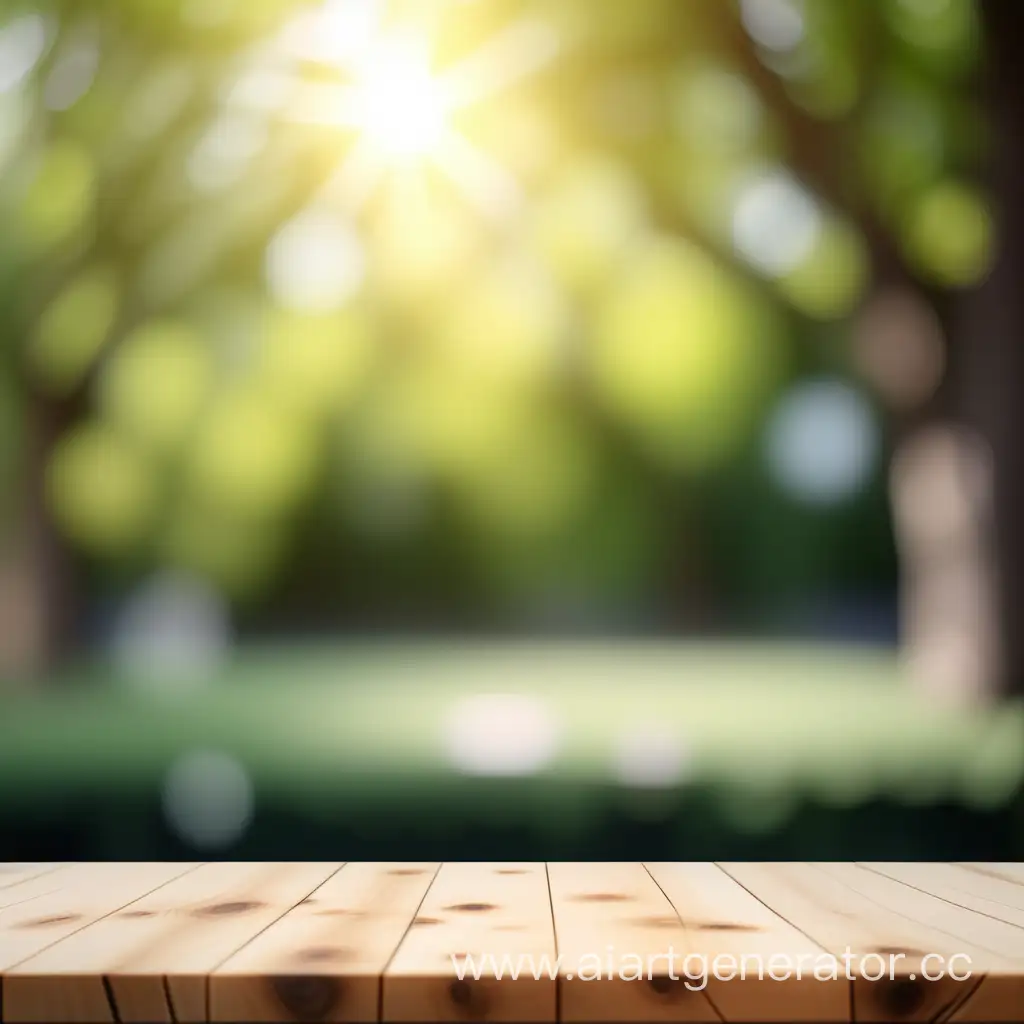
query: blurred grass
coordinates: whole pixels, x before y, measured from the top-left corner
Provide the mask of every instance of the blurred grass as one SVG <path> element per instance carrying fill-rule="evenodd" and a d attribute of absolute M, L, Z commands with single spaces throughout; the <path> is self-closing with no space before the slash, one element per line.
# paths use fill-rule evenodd
<path fill-rule="evenodd" d="M 197 749 L 226 752 L 246 768 L 258 793 L 317 814 L 392 807 L 415 819 L 439 801 L 455 816 L 495 815 L 508 821 L 631 789 L 613 774 L 616 745 L 631 729 L 653 725 L 676 739 L 685 769 L 676 788 L 725 792 L 759 806 L 808 799 L 840 808 L 883 797 L 908 804 L 948 802 L 983 811 L 1009 803 L 1024 777 L 1024 706 L 946 710 L 904 687 L 896 659 L 884 650 L 806 647 L 627 644 L 448 645 L 427 643 L 330 647 L 266 647 L 238 653 L 215 681 L 196 690 L 145 691 L 125 675 L 98 665 L 78 669 L 44 692 L 8 696 L 0 729 L 0 806 L 62 804 L 77 797 L 152 794 L 178 756 Z M 517 694 L 536 699 L 563 735 L 557 754 L 542 770 L 516 778 L 471 777 L 459 772 L 446 746 L 451 716 L 463 698 L 484 693 Z"/>

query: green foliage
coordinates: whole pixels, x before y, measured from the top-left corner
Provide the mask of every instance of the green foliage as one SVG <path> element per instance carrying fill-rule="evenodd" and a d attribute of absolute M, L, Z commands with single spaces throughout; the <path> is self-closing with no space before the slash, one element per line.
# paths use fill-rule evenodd
<path fill-rule="evenodd" d="M 28 180 L 18 199 L 17 211 L 12 218 L 12 227 L 20 239 L 24 254 L 30 258 L 45 256 L 59 246 L 70 242 L 87 228 L 89 219 L 94 210 L 96 183 L 96 170 L 92 159 L 86 149 L 69 141 L 56 141 L 39 154 L 29 172 Z"/>
<path fill-rule="evenodd" d="M 98 405 L 103 415 L 147 448 L 155 456 L 182 448 L 194 428 L 196 420 L 213 388 L 215 368 L 209 340 L 187 325 L 168 321 L 152 321 L 137 328 L 124 338 L 105 366 L 98 393 Z"/>
<path fill-rule="evenodd" d="M 362 30 L 358 19 L 337 33 L 313 26 L 319 53 L 295 59 L 296 26 L 312 5 L 292 0 L 37 0 L 0 13 L 0 51 L 14 18 L 42 14 L 39 53 L 15 82 L 0 77 L 0 317 L 18 327 L 2 379 L 24 403 L 70 403 L 77 419 L 50 454 L 49 491 L 54 517 L 71 542 L 103 562 L 125 557 L 188 566 L 238 596 L 269 590 L 323 494 L 342 493 L 351 507 L 374 507 L 380 490 L 400 495 L 378 517 L 407 523 L 414 545 L 448 528 L 474 579 L 495 595 L 545 591 L 556 578 L 632 594 L 664 582 L 653 538 L 668 534 L 682 493 L 698 505 L 710 478 L 730 475 L 755 447 L 767 408 L 796 368 L 821 365 L 817 325 L 848 319 L 871 286 L 874 257 L 859 218 L 877 216 L 925 288 L 960 288 L 978 282 L 991 262 L 993 225 L 986 198 L 970 182 L 981 130 L 965 84 L 980 55 L 976 9 L 970 0 L 776 0 L 776 23 L 757 22 L 751 5 L 720 0 L 607 2 L 597 17 L 592 0 L 485 0 L 463 5 L 407 0 L 387 10 L 425 26 L 445 67 L 475 53 L 477 79 L 497 78 L 520 58 L 531 66 L 475 106 L 450 112 L 450 129 L 465 141 L 426 173 L 367 163 L 359 129 L 343 124 L 344 88 L 359 76 L 344 54 Z M 791 190 L 753 209 L 740 240 L 735 215 L 749 185 L 792 164 Z M 297 270 L 281 230 L 312 209 L 340 230 L 313 233 Z M 336 301 L 318 307 L 313 289 L 274 289 L 270 253 L 285 251 L 289 277 L 334 287 Z M 343 547 L 362 544 L 359 524 L 336 512 L 317 526 Z M 398 508 L 420 485 L 443 496 L 437 505 Z M 553 61 L 531 55 L 548 29 L 558 43 Z M 524 15 L 543 25 L 530 31 L 508 34 Z"/>
<path fill-rule="evenodd" d="M 60 395 L 69 393 L 79 386 L 85 375 L 97 358 L 113 326 L 118 307 L 117 281 L 113 272 L 101 266 L 83 272 L 58 294 L 41 316 L 34 337 L 29 341 L 28 358 L 33 376 L 44 390 Z"/>
<path fill-rule="evenodd" d="M 73 540 L 102 557 L 120 558 L 135 551 L 145 542 L 156 521 L 159 489 L 157 469 L 125 435 L 101 423 L 91 422 L 81 425 L 59 443 L 53 454 L 48 476 L 49 496 L 54 515 Z"/>
<path fill-rule="evenodd" d="M 962 287 L 976 284 L 989 268 L 993 243 L 993 220 L 985 202 L 976 190 L 957 182 L 942 181 L 921 195 L 908 213 L 905 241 L 910 257 L 922 272 L 946 287 Z"/>
<path fill-rule="evenodd" d="M 611 410 L 633 427 L 657 458 L 698 469 L 732 455 L 753 423 L 762 390 L 774 386 L 779 343 L 767 328 L 770 319 L 732 278 L 697 249 L 680 241 L 656 240 L 632 255 L 617 287 L 609 292 L 599 307 L 592 345 L 592 370 L 598 391 Z"/>

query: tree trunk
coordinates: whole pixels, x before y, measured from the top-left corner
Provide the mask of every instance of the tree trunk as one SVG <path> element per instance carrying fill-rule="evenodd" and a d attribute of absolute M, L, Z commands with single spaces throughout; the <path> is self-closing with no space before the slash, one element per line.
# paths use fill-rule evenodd
<path fill-rule="evenodd" d="M 45 486 L 47 465 L 53 445 L 67 423 L 63 408 L 33 395 L 29 400 L 24 427 L 25 442 L 16 505 L 12 510 L 10 528 L 0 551 L 0 679 L 23 685 L 45 676 L 67 652 L 71 636 L 74 611 L 73 573 L 66 549 L 58 537 L 46 503 Z"/>
<path fill-rule="evenodd" d="M 964 300 L 957 338 L 962 373 L 964 407 L 969 422 L 982 434 L 991 450 L 994 472 L 992 491 L 992 544 L 995 558 L 997 619 L 1000 638 L 999 688 L 1006 695 L 1024 696 L 1024 634 L 1021 611 L 1024 606 L 1024 397 L 1024 193 L 1024 68 L 1019 45 L 1024 32 L 1024 4 L 1017 0 L 982 0 L 981 7 L 985 37 L 987 74 L 987 105 L 992 126 L 993 158 L 991 185 L 997 229 L 997 249 L 992 272 L 980 288 Z"/>

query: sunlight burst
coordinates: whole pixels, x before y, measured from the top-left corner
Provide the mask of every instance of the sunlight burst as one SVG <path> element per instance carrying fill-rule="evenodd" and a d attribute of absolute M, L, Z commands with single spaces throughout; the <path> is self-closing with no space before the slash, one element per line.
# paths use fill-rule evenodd
<path fill-rule="evenodd" d="M 352 209 L 361 207 L 384 178 L 396 171 L 407 171 L 431 165 L 447 176 L 473 205 L 490 218 L 502 220 L 518 213 L 520 195 L 518 183 L 505 167 L 453 126 L 453 116 L 462 109 L 487 101 L 538 71 L 555 57 L 558 40 L 550 26 L 532 21 L 515 22 L 450 67 L 437 71 L 432 67 L 430 32 L 410 25 L 384 25 L 379 5 L 361 1 L 357 46 L 347 21 L 338 24 L 338 4 L 327 1 L 318 20 L 305 23 L 305 44 L 293 34 L 291 53 L 301 59 L 329 60 L 345 70 L 350 80 L 342 86 L 299 88 L 304 100 L 291 114 L 296 119 L 336 125 L 353 133 L 353 146 L 337 168 L 325 191 Z M 343 51 L 329 39 L 344 27 L 347 44 Z"/>
<path fill-rule="evenodd" d="M 355 86 L 350 100 L 357 126 L 367 140 L 387 158 L 397 161 L 424 157 L 439 149 L 448 130 L 446 97 L 440 82 L 432 73 L 424 46 L 409 38 L 383 40 L 365 64 L 365 72 Z"/>

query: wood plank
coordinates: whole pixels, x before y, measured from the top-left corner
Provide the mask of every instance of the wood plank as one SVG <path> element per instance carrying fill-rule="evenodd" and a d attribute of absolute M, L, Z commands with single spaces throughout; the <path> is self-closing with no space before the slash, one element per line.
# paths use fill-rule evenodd
<path fill-rule="evenodd" d="M 101 918 L 8 971 L 4 980 L 4 1024 L 120 1021 L 127 1024 L 167 1021 L 198 1022 L 207 1020 L 206 976 L 253 937 L 313 891 L 339 868 L 339 864 L 210 863 L 201 865 L 147 894 L 139 892 L 126 912 Z M 93 866 L 92 888 L 103 892 L 106 883 Z"/>
<path fill-rule="evenodd" d="M 194 869 L 194 864 L 158 863 L 130 864 L 104 863 L 70 865 L 62 869 L 58 885 L 47 874 L 26 883 L 22 888 L 40 891 L 37 899 L 5 908 L 0 918 L 0 969 L 5 972 L 57 942 L 127 905 L 173 879 Z"/>
<path fill-rule="evenodd" d="M 19 965 L 50 947 L 127 906 L 149 893 L 194 869 L 194 864 L 160 863 L 130 864 L 105 863 L 69 865 L 61 871 L 61 886 L 54 891 L 39 894 L 39 898 L 5 909 L 0 916 L 0 971 L 2 975 L 2 1002 L 0 1018 L 9 1023 L 24 1020 L 41 1020 L 53 1024 L 65 1020 L 77 1020 L 75 1008 L 62 1006 L 60 993 L 54 1000 L 47 999 L 48 1008 L 38 1011 L 22 1004 L 17 984 L 12 982 L 12 974 Z M 46 888 L 49 876 L 45 875 L 28 884 Z"/>
<path fill-rule="evenodd" d="M 821 865 L 806 863 L 753 864 L 724 862 L 723 869 L 769 907 L 839 958 L 843 976 L 852 977 L 852 1017 L 858 1021 L 932 1020 L 966 997 L 987 971 L 1013 972 L 1012 962 L 928 922 L 907 915 L 906 908 L 878 902 L 867 897 Z M 971 978 L 959 981 L 949 976 L 929 982 L 924 975 L 936 975 L 938 964 L 930 954 L 938 955 L 961 976 L 969 965 Z M 971 957 L 970 963 L 949 960 L 960 953 Z M 870 980 L 883 971 L 881 979 Z"/>
<path fill-rule="evenodd" d="M 678 913 L 686 933 L 685 954 L 708 974 L 707 996 L 724 1020 L 795 1021 L 847 1021 L 849 1017 L 849 982 L 844 978 L 817 980 L 814 967 L 832 958 L 826 949 L 779 916 L 713 863 L 652 863 L 645 866 Z"/>
<path fill-rule="evenodd" d="M 299 904 L 218 968 L 210 980 L 210 1012 L 212 1021 L 276 1022 L 286 1020 L 350 1021 L 363 1022 L 379 1019 L 380 976 L 407 931 L 440 865 L 434 863 L 351 863 L 327 880 L 310 898 Z"/>
<path fill-rule="evenodd" d="M 1024 866 L 1015 864 L 878 864 L 631 863 L 603 864 L 135 864 L 0 865 L 0 1019 L 9 1024 L 198 1024 L 202 1022 L 395 1021 L 819 1020 L 980 1022 L 1021 1020 L 1024 1003 Z M 927 980 L 926 972 L 953 958 L 970 976 Z M 837 970 L 826 982 L 820 968 L 831 958 Z"/>
<path fill-rule="evenodd" d="M 688 942 L 687 932 L 671 903 L 641 863 L 552 863 L 548 865 L 554 920 L 560 960 L 559 977 L 561 1021 L 718 1021 L 720 1017 L 699 982 L 688 979 L 684 955 Z M 691 966 L 689 973 L 699 977 Z"/>
<path fill-rule="evenodd" d="M 871 862 L 860 866 L 965 908 L 1019 927 L 1024 927 L 1024 887 L 993 876 L 971 872 L 957 865 L 945 863 L 928 863 L 916 864 Z"/>
<path fill-rule="evenodd" d="M 382 1019 L 388 1021 L 445 1021 L 468 1019 L 480 1021 L 555 1021 L 557 1017 L 556 949 L 546 871 L 543 863 L 446 863 L 440 868 L 413 923 L 385 971 L 382 988 Z M 525 975 L 515 978 L 498 976 L 521 965 Z M 482 962 L 486 955 L 497 958 L 496 962 Z M 544 975 L 536 979 L 529 968 Z"/>

